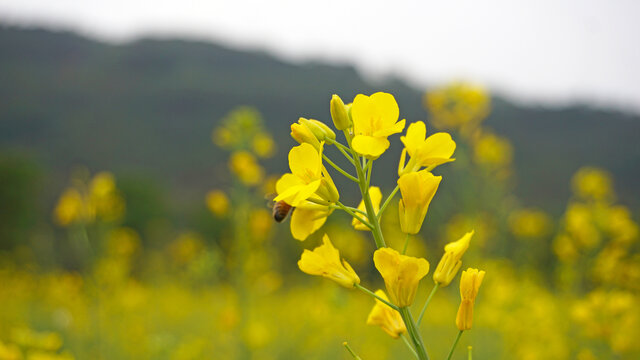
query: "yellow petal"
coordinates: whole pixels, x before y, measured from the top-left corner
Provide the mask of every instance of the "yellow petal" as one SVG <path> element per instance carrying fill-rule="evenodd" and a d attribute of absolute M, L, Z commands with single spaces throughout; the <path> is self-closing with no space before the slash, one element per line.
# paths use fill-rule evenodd
<path fill-rule="evenodd" d="M 373 94 L 370 98 L 375 108 L 377 117 L 380 117 L 379 128 L 383 129 L 392 127 L 398 119 L 399 115 L 399 108 L 397 103 L 395 99 L 391 94 L 382 92 L 378 92 Z"/>
<path fill-rule="evenodd" d="M 296 186 L 304 185 L 301 179 L 293 174 L 288 173 L 283 175 L 277 182 L 276 185 L 276 190 L 277 194 L 282 194 L 290 188 Z"/>
<path fill-rule="evenodd" d="M 288 155 L 289 165 L 292 173 L 304 180 L 308 183 L 320 177 L 321 167 L 321 157 L 316 149 L 311 145 L 307 143 L 302 144 L 292 148 Z"/>
<path fill-rule="evenodd" d="M 407 130 L 406 135 L 401 137 L 401 140 L 410 156 L 414 157 L 416 153 L 418 148 L 425 142 L 426 134 L 426 127 L 425 123 L 421 121 L 417 121 L 417 122 L 410 124 Z"/>
<path fill-rule="evenodd" d="M 450 158 L 453 154 L 456 148 L 456 144 L 448 133 L 441 132 L 429 136 L 420 147 L 416 156 L 420 157 L 420 163 L 424 166 L 439 165 L 445 162 L 448 162 Z"/>
<path fill-rule="evenodd" d="M 386 151 L 390 144 L 386 138 L 382 137 L 374 137 L 362 135 L 357 135 L 353 138 L 352 143 L 353 149 L 359 154 L 371 159 L 377 159 L 380 155 Z"/>
<path fill-rule="evenodd" d="M 306 240 L 306 238 L 319 229 L 326 222 L 328 212 L 320 210 L 314 210 L 301 208 L 297 208 L 292 213 L 290 226 L 292 235 L 295 239 L 302 241 Z"/>

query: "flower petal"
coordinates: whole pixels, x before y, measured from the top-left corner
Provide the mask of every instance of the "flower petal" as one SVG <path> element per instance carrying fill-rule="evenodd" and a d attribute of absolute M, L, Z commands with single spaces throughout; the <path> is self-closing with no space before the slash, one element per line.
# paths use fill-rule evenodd
<path fill-rule="evenodd" d="M 361 135 L 357 135 L 353 138 L 352 143 L 353 149 L 358 153 L 369 158 L 375 159 L 385 152 L 390 145 L 389 141 L 384 137 L 376 137 Z"/>
<path fill-rule="evenodd" d="M 290 226 L 292 235 L 295 239 L 302 241 L 306 240 L 306 238 L 319 229 L 326 221 L 328 212 L 321 210 L 315 210 L 300 208 L 296 208 L 291 217 L 291 222 Z"/>
<path fill-rule="evenodd" d="M 317 150 L 311 145 L 307 143 L 302 144 L 292 148 L 288 155 L 289 165 L 292 173 L 304 180 L 308 183 L 316 179 L 320 176 L 321 166 L 321 158 Z"/>

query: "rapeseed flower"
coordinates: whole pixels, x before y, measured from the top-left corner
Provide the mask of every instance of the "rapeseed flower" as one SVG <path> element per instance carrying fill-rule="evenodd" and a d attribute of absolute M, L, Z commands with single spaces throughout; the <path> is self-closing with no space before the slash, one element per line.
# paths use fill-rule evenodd
<path fill-rule="evenodd" d="M 419 282 L 429 272 L 429 264 L 427 260 L 422 258 L 418 258 L 402 255 L 395 250 L 388 248 L 380 248 L 374 252 L 374 263 L 376 268 L 380 273 L 383 278 L 390 297 L 393 303 L 400 307 L 404 307 L 409 306 L 413 303 Z"/>
<path fill-rule="evenodd" d="M 360 283 L 360 279 L 351 266 L 344 260 L 341 261 L 339 252 L 332 244 L 326 233 L 323 238 L 323 244 L 311 251 L 305 249 L 298 263 L 300 270 L 308 274 L 322 276 L 332 280 L 347 288 L 351 288 Z"/>
<path fill-rule="evenodd" d="M 399 175 L 420 170 L 423 166 L 432 169 L 439 165 L 456 160 L 451 158 L 456 148 L 456 144 L 448 133 L 440 132 L 434 134 L 426 138 L 426 125 L 423 121 L 418 121 L 409 125 L 406 135 L 401 137 L 401 141 L 404 143 L 405 147 L 402 152 L 398 171 Z M 405 161 L 407 152 L 410 157 L 409 163 L 405 165 Z"/>
<path fill-rule="evenodd" d="M 393 309 L 381 301 L 376 299 L 376 303 L 369 314 L 367 320 L 368 325 L 380 326 L 382 330 L 389 334 L 392 338 L 396 339 L 400 337 L 400 335 L 407 332 L 407 330 L 403 320 L 399 312 Z M 387 301 L 389 300 L 384 291 L 382 290 L 378 290 L 374 293 L 379 297 Z"/>
<path fill-rule="evenodd" d="M 459 330 L 462 331 L 471 329 L 473 320 L 473 308 L 478 291 L 485 275 L 485 271 L 479 271 L 476 269 L 469 268 L 462 273 L 460 284 L 461 303 L 456 318 L 456 324 Z"/>
<path fill-rule="evenodd" d="M 230 170 L 239 178 L 242 183 L 250 186 L 259 184 L 261 182 L 264 175 L 264 170 L 258 163 L 254 155 L 246 151 L 237 151 L 232 154 L 230 158 L 229 165 Z"/>
<path fill-rule="evenodd" d="M 399 202 L 399 209 L 400 223 L 402 232 L 409 234 L 414 234 L 418 233 L 426 215 L 429 205 L 433 198 L 442 179 L 442 176 L 436 176 L 425 170 L 408 173 L 401 176 L 398 181 L 402 197 Z"/>
<path fill-rule="evenodd" d="M 387 137 L 393 134 L 401 132 L 406 124 L 404 119 L 398 122 L 399 114 L 399 109 L 396 101 L 392 94 L 379 92 L 369 96 L 361 94 L 356 96 L 351 107 L 351 116 L 354 127 L 352 143 L 353 149 L 359 154 L 371 159 L 377 159 L 388 148 L 390 144 Z"/>
<path fill-rule="evenodd" d="M 322 154 L 323 146 L 321 145 L 318 152 L 311 144 L 304 143 L 291 149 L 288 156 L 291 172 L 283 175 L 276 184 L 276 190 L 278 194 L 274 201 L 284 201 L 292 206 L 297 207 L 301 205 L 315 194 L 322 200 L 329 202 L 337 202 L 339 198 L 338 192 L 330 176 L 322 164 Z"/>
<path fill-rule="evenodd" d="M 382 199 L 382 194 L 379 187 L 371 186 L 369 189 L 369 195 L 371 199 L 375 214 L 379 213 L 380 207 L 380 203 Z M 370 231 L 370 229 L 354 217 L 352 220 L 352 226 L 357 230 Z M 361 200 L 357 210 L 366 211 L 365 208 L 364 200 Z"/>
<path fill-rule="evenodd" d="M 475 231 L 472 231 L 465 234 L 463 237 L 456 241 L 445 245 L 445 253 L 437 266 L 433 276 L 434 281 L 440 286 L 443 287 L 449 285 L 459 270 L 462 264 L 461 258 L 468 248 L 471 239 Z"/>
<path fill-rule="evenodd" d="M 223 217 L 228 213 L 230 206 L 230 202 L 228 197 L 223 191 L 219 190 L 213 190 L 208 192 L 206 196 L 206 203 L 207 207 L 215 216 L 219 217 Z"/>

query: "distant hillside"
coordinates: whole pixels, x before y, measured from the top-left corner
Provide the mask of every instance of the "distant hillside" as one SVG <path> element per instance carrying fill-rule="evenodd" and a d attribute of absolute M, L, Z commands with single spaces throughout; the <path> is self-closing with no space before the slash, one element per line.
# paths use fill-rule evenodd
<path fill-rule="evenodd" d="M 395 80 L 380 84 L 367 83 L 353 68 L 315 64 L 293 65 L 263 53 L 238 51 L 207 43 L 177 40 L 144 40 L 117 46 L 100 43 L 67 33 L 2 28 L 0 36 L 0 149 L 23 149 L 33 153 L 51 174 L 50 187 L 60 189 L 73 165 L 88 164 L 94 170 L 108 169 L 120 173 L 145 173 L 156 177 L 182 199 L 193 199 L 215 184 L 227 181 L 225 155 L 211 144 L 210 133 L 219 118 L 235 106 L 247 104 L 259 108 L 281 145 L 280 156 L 267 163 L 273 172 L 286 169 L 284 153 L 294 142 L 288 136 L 289 124 L 302 115 L 329 121 L 328 102 L 334 92 L 348 99 L 361 92 L 388 91 L 396 95 L 403 116 L 410 121 L 427 118 L 421 104 L 422 91 Z M 487 122 L 495 131 L 511 139 L 515 143 L 518 186 L 516 192 L 530 204 L 556 210 L 567 200 L 569 177 L 579 167 L 586 164 L 602 166 L 614 173 L 621 199 L 636 208 L 640 207 L 640 188 L 636 183 L 640 175 L 640 117 L 611 111 L 578 107 L 551 109 L 517 106 L 500 99 L 494 99 L 494 110 Z M 385 154 L 386 166 L 396 166 L 397 154 Z"/>

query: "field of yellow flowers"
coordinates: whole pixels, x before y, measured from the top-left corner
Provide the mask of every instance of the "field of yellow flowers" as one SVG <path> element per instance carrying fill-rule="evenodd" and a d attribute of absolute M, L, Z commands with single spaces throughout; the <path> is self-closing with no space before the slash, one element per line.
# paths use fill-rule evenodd
<path fill-rule="evenodd" d="M 362 94 L 345 101 L 335 94 L 328 105 L 332 119 L 301 119 L 291 125 L 291 136 L 300 144 L 279 153 L 257 110 L 245 106 L 230 112 L 212 131 L 213 146 L 229 153 L 228 168 L 234 180 L 229 186 L 201 194 L 217 236 L 210 238 L 195 231 L 184 231 L 162 246 L 148 246 L 154 241 L 121 224 L 129 205 L 113 174 L 78 169 L 58 198 L 52 216 L 61 233 L 56 247 L 74 266 L 41 264 L 25 246 L 0 256 L 0 360 L 111 359 L 575 359 L 640 359 L 640 276 L 639 227 L 630 210 L 617 202 L 612 177 L 605 170 L 584 165 L 567 185 L 574 193 L 559 218 L 521 203 L 512 193 L 514 155 L 511 143 L 482 124 L 491 110 L 490 97 L 481 87 L 457 82 L 424 95 L 430 122 L 402 119 L 393 93 Z M 377 169 L 374 162 L 390 148 L 403 149 L 396 169 Z M 260 162 L 275 157 L 290 166 L 287 174 L 268 174 Z M 396 183 L 381 183 L 378 178 L 381 171 L 394 172 Z M 356 194 L 357 203 L 345 203 Z"/>

